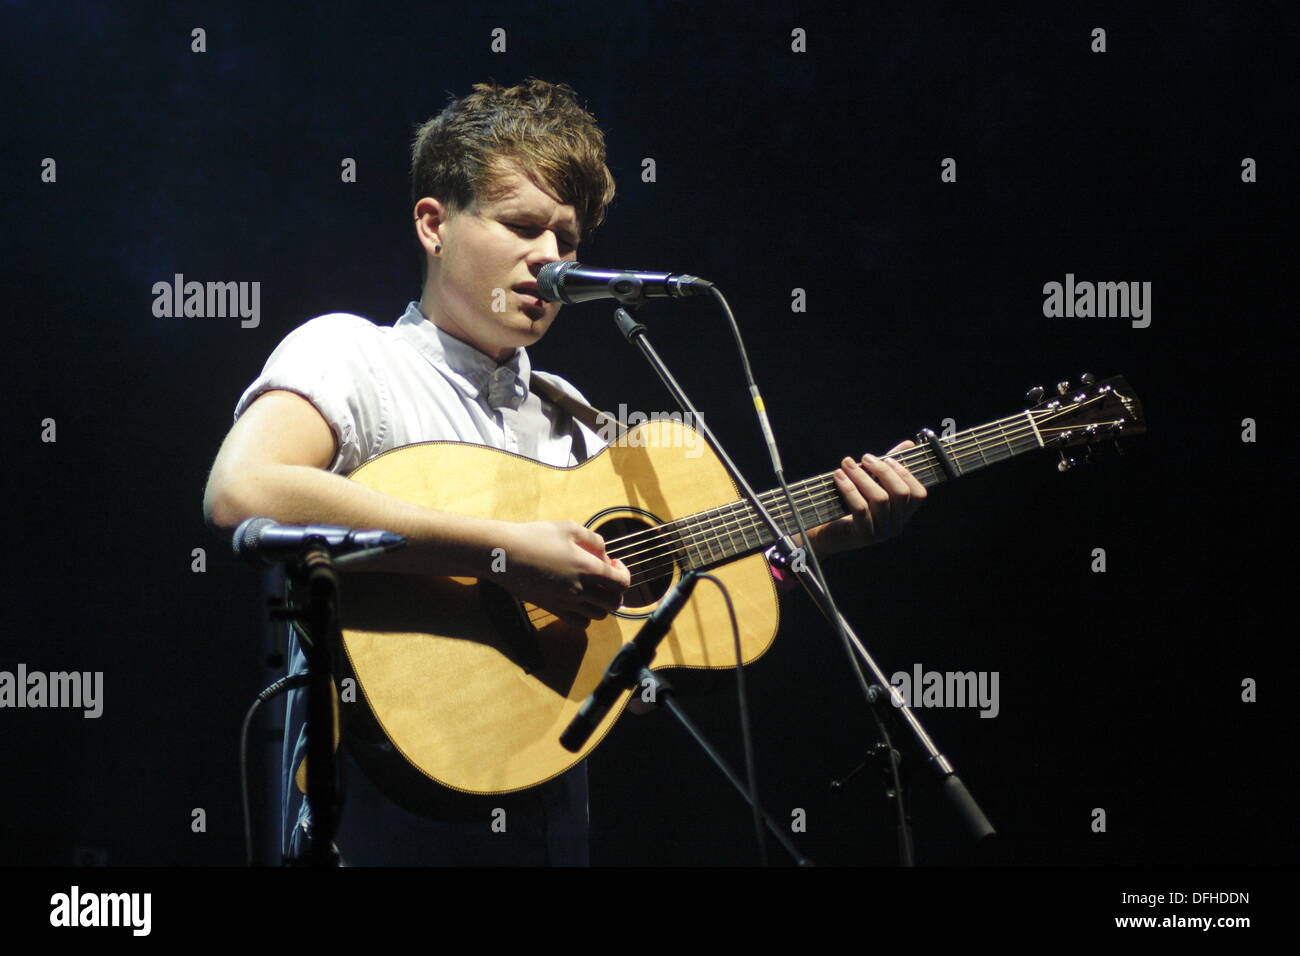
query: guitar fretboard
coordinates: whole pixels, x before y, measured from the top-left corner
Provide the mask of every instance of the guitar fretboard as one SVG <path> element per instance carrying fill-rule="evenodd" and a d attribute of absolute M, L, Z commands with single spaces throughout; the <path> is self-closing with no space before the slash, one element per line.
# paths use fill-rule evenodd
<path fill-rule="evenodd" d="M 628 565 L 633 587 L 667 575 L 675 564 L 704 570 L 765 549 L 775 542 L 768 527 L 748 501 L 740 500 L 610 541 L 606 553 Z M 938 440 L 958 477 L 1044 446 L 1040 421 L 1051 412 L 1029 410 Z M 789 485 L 805 528 L 813 528 L 849 513 L 835 484 L 832 471 Z M 927 488 L 943 482 L 948 476 L 942 460 L 927 443 L 893 456 Z M 786 533 L 795 534 L 799 529 L 784 493 L 778 488 L 761 493 L 760 499 Z"/>

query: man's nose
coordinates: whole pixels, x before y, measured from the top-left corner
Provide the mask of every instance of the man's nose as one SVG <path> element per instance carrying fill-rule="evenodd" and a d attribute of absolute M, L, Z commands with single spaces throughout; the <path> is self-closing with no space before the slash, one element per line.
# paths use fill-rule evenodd
<path fill-rule="evenodd" d="M 559 251 L 559 242 L 555 233 L 549 230 L 543 230 L 534 242 L 528 258 L 531 265 L 535 265 L 534 273 L 543 266 L 551 262 L 558 261 L 562 258 Z"/>

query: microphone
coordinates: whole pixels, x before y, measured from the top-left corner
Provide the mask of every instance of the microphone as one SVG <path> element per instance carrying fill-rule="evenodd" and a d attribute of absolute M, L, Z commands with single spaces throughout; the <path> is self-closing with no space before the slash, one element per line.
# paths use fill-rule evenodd
<path fill-rule="evenodd" d="M 575 304 L 605 298 L 614 298 L 626 305 L 639 304 L 652 297 L 676 297 L 707 294 L 714 285 L 704 279 L 686 274 L 605 269 L 585 265 L 572 261 L 556 261 L 543 266 L 536 278 L 540 296 L 548 301 Z"/>
<path fill-rule="evenodd" d="M 300 554 L 305 546 L 312 544 L 324 546 L 334 557 L 372 549 L 392 550 L 405 546 L 406 540 L 403 536 L 383 530 L 355 530 L 347 527 L 320 525 L 298 527 L 281 525 L 269 518 L 256 516 L 247 519 L 237 527 L 233 536 L 233 549 L 235 554 L 255 564 L 271 566 Z"/>
<path fill-rule="evenodd" d="M 639 631 L 635 638 L 616 653 L 600 682 L 581 707 L 560 738 L 561 745 L 572 753 L 578 752 L 604 719 L 623 690 L 635 685 L 642 668 L 649 666 L 659 645 L 670 629 L 673 620 L 681 610 L 698 580 L 698 572 L 688 568 Z"/>

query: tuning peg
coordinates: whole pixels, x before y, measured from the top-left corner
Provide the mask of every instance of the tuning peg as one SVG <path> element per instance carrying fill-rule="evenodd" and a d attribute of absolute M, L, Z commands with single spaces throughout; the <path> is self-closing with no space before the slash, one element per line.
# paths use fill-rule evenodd
<path fill-rule="evenodd" d="M 1073 458 L 1067 457 L 1063 451 L 1059 452 L 1060 458 L 1057 464 L 1057 470 L 1063 473 L 1071 470 L 1082 463 L 1078 460 Z"/>
<path fill-rule="evenodd" d="M 1045 393 L 1045 389 L 1041 386 L 1035 386 L 1027 391 L 1025 395 L 1025 401 L 1030 407 L 1040 403 Z"/>
<path fill-rule="evenodd" d="M 1085 386 L 1090 386 L 1096 383 L 1096 377 L 1091 373 L 1085 372 L 1080 377 L 1081 384 Z"/>
<path fill-rule="evenodd" d="M 1067 381 L 1063 381 L 1056 384 L 1056 390 L 1059 396 L 1064 396 L 1070 391 L 1070 383 Z"/>

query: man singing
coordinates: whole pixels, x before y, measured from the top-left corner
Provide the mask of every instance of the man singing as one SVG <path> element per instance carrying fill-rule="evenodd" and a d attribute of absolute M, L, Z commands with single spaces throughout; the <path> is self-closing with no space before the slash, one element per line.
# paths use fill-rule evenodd
<path fill-rule="evenodd" d="M 422 293 L 391 326 L 378 326 L 359 316 L 336 312 L 315 318 L 289 333 L 236 405 L 235 420 L 211 471 L 203 503 L 209 525 L 228 530 L 255 514 L 289 525 L 324 524 L 391 530 L 407 537 L 410 546 L 385 558 L 387 570 L 487 578 L 578 627 L 619 608 L 629 569 L 607 556 L 601 536 L 572 522 L 512 523 L 431 510 L 371 490 L 342 476 L 383 452 L 420 441 L 449 440 L 490 446 L 563 468 L 581 463 L 604 447 L 598 435 L 541 394 L 546 384 L 583 403 L 584 397 L 564 379 L 532 369 L 526 348 L 545 335 L 561 308 L 538 297 L 535 277 L 546 263 L 575 259 L 578 247 L 600 225 L 614 193 L 602 132 L 568 86 L 531 79 L 511 88 L 481 83 L 418 129 L 412 152 L 413 220 L 424 261 Z M 587 764 L 539 786 L 505 798 L 450 795 L 438 807 L 397 801 L 361 769 L 346 745 L 339 750 L 346 793 L 335 841 L 347 865 L 587 864 Z M 808 532 L 818 557 L 876 542 L 897 533 L 927 492 L 898 462 L 867 456 L 843 459 L 834 479 L 850 514 Z M 302 690 L 289 696 L 282 786 L 284 854 L 301 856 L 310 827 L 308 808 L 293 776 L 305 753 Z M 490 809 L 509 803 L 508 832 L 493 832 Z M 290 671 L 305 671 L 305 658 L 291 635 Z M 495 548 L 510 556 L 504 572 L 491 573 Z"/>

